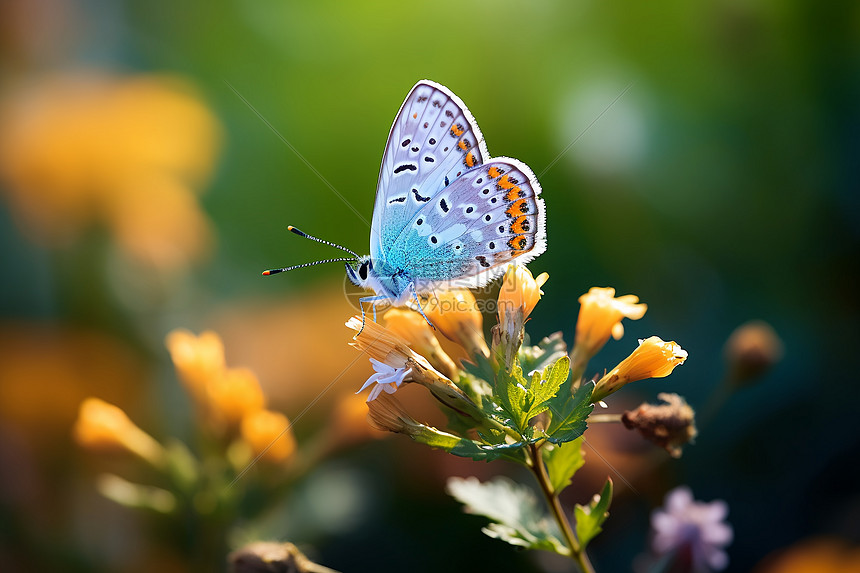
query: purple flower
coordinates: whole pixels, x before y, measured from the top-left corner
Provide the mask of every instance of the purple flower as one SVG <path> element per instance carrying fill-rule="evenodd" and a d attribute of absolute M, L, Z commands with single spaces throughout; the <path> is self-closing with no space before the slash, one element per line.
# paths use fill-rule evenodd
<path fill-rule="evenodd" d="M 664 507 L 654 510 L 650 518 L 653 532 L 652 549 L 667 571 L 704 573 L 724 569 L 728 564 L 728 557 L 723 548 L 731 543 L 733 535 L 732 527 L 724 521 L 728 512 L 728 507 L 725 501 L 718 500 L 708 503 L 695 501 L 690 489 L 684 485 L 671 490 L 666 496 Z"/>

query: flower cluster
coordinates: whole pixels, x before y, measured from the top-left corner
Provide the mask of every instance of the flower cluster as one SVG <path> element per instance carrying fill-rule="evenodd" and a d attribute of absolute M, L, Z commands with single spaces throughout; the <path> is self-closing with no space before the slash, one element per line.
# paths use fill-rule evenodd
<path fill-rule="evenodd" d="M 595 405 L 633 381 L 667 376 L 688 357 L 679 345 L 653 336 L 640 341 L 633 353 L 603 375 L 588 381 L 584 376 L 589 362 L 610 339 L 623 337 L 622 319 L 640 319 L 648 308 L 632 295 L 616 297 L 612 288 L 593 288 L 582 297 L 574 344 L 569 353 L 560 332 L 532 344 L 524 328 L 542 295 L 549 276 L 545 273 L 535 278 L 524 266 L 510 265 L 502 280 L 497 301 L 497 321 L 487 337 L 476 297 L 465 289 L 432 293 L 419 308 L 388 310 L 381 325 L 354 315 L 346 325 L 356 333 L 351 344 L 368 356 L 374 371 L 358 392 L 371 388 L 367 399 L 370 423 L 377 429 L 406 435 L 417 442 L 477 460 L 505 459 L 525 465 L 535 474 L 558 526 L 549 528 L 550 518 L 526 525 L 518 518 L 510 521 L 485 500 L 508 494 L 530 507 L 525 513 L 535 515 L 534 500 L 508 482 L 479 484 L 476 480 L 451 484 L 449 490 L 471 510 L 495 520 L 487 534 L 520 546 L 547 549 L 572 557 L 584 571 L 591 570 L 584 548 L 599 531 L 611 499 L 611 480 L 589 505 L 576 507 L 576 533 L 558 503 L 558 495 L 582 463 L 581 439 Z M 629 411 L 624 422 L 677 457 L 681 447 L 695 436 L 693 412 L 680 397 L 666 398 L 668 405 Z M 415 420 L 398 400 L 395 392 L 405 384 L 419 384 L 429 390 L 445 410 L 450 424 L 444 431 Z M 451 341 L 461 348 L 449 356 Z M 451 355 L 467 356 L 457 361 Z"/>

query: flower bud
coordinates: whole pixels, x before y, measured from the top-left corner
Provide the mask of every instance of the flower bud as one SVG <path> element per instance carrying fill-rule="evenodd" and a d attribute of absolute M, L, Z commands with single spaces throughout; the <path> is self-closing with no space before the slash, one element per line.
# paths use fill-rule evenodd
<path fill-rule="evenodd" d="M 73 430 L 75 440 L 83 447 L 95 449 L 123 449 L 135 454 L 157 467 L 163 467 L 165 460 L 164 448 L 153 438 L 133 423 L 122 409 L 97 398 L 90 397 L 81 403 L 79 414 Z"/>
<path fill-rule="evenodd" d="M 451 358 L 444 352 L 435 336 L 431 327 L 420 313 L 406 309 L 394 308 L 385 313 L 386 326 L 389 331 L 407 341 L 413 350 L 426 358 L 438 370 L 450 378 L 456 377 L 457 367 Z"/>
<path fill-rule="evenodd" d="M 206 385 L 207 413 L 216 424 L 236 427 L 244 417 L 261 410 L 265 407 L 265 397 L 255 374 L 247 368 L 230 368 Z"/>
<path fill-rule="evenodd" d="M 548 273 L 543 273 L 535 279 L 527 268 L 519 265 L 511 265 L 506 272 L 501 283 L 498 299 L 498 310 L 499 326 L 494 331 L 494 348 L 503 362 L 506 370 L 510 369 L 523 340 L 525 322 L 536 305 L 543 293 L 541 288 L 548 278 Z"/>
<path fill-rule="evenodd" d="M 258 410 L 243 417 L 240 426 L 240 434 L 242 438 L 250 447 L 255 457 L 260 455 L 262 460 L 272 463 L 282 463 L 292 456 L 296 449 L 296 441 L 289 420 L 283 414 L 267 410 Z"/>
<path fill-rule="evenodd" d="M 294 544 L 258 541 L 249 544 L 229 554 L 228 559 L 230 573 L 274 573 L 278 572 L 303 573 L 336 573 L 335 571 L 310 561 Z"/>
<path fill-rule="evenodd" d="M 210 331 L 206 331 L 197 336 L 185 329 L 175 329 L 168 334 L 165 341 L 178 375 L 193 398 L 199 402 L 204 400 L 205 390 L 206 385 L 221 374 L 226 369 L 223 343 L 217 333 Z"/>
<path fill-rule="evenodd" d="M 724 353 L 728 368 L 728 376 L 730 383 L 736 386 L 749 385 L 762 376 L 775 364 L 780 361 L 783 355 L 783 343 L 772 327 L 764 321 L 750 321 L 740 326 L 731 334 L 724 347 Z"/>
<path fill-rule="evenodd" d="M 660 393 L 657 398 L 666 403 L 657 405 L 644 403 L 634 410 L 625 412 L 622 416 L 622 423 L 629 429 L 635 429 L 646 439 L 664 448 L 672 457 L 679 458 L 682 452 L 681 447 L 696 438 L 697 432 L 695 425 L 695 413 L 682 397 L 673 393 Z"/>

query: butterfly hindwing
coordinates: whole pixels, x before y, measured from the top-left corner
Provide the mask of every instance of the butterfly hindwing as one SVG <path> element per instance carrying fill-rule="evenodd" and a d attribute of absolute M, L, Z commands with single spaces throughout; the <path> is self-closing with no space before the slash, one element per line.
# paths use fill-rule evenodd
<path fill-rule="evenodd" d="M 376 259 L 385 258 L 415 214 L 468 170 L 482 164 L 488 155 L 480 130 L 461 100 L 445 87 L 427 80 L 422 80 L 413 87 L 400 109 L 391 128 L 380 170 L 371 233 L 371 255 Z"/>
<path fill-rule="evenodd" d="M 521 162 L 508 158 L 492 158 L 489 162 L 469 170 L 423 205 L 408 222 L 389 254 L 390 262 L 407 272 L 419 291 L 425 291 L 437 287 L 475 287 L 482 286 L 502 273 L 509 262 L 526 263 L 545 251 L 546 244 L 544 205 L 540 196 L 541 188 L 531 170 Z"/>

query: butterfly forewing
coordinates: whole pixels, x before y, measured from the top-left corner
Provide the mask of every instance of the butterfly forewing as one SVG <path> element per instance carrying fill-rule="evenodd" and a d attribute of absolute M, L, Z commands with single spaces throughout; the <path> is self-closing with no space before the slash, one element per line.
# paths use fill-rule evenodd
<path fill-rule="evenodd" d="M 519 161 L 507 158 L 493 158 L 487 163 L 469 170 L 423 205 L 408 222 L 389 253 L 390 260 L 398 268 L 405 269 L 419 292 L 440 286 L 473 287 L 482 286 L 502 273 L 507 263 L 514 261 L 523 264 L 537 257 L 546 249 L 544 205 L 540 195 L 541 188 L 531 170 Z"/>
<path fill-rule="evenodd" d="M 482 164 L 488 155 L 479 128 L 461 100 L 445 87 L 430 81 L 424 80 L 417 83 L 408 95 L 395 120 L 390 132 L 379 175 L 371 233 L 371 256 L 376 260 L 385 259 L 417 213 L 433 202 L 440 192 L 457 180 L 463 173 Z"/>

